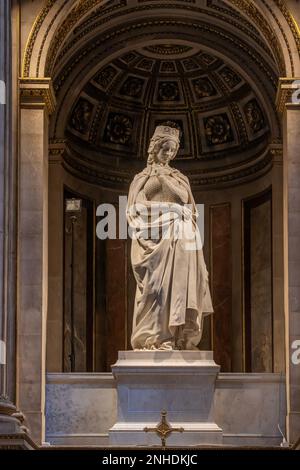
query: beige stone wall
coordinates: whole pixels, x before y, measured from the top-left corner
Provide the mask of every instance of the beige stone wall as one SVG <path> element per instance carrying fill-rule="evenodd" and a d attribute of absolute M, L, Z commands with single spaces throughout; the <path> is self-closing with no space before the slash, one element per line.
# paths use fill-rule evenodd
<path fill-rule="evenodd" d="M 21 113 L 21 142 L 19 224 L 19 302 L 20 308 L 18 318 L 19 372 L 18 377 L 19 405 L 26 416 L 34 438 L 40 443 L 44 433 L 44 390 L 45 370 L 47 299 L 48 259 L 48 197 L 48 166 L 46 149 L 48 120 L 44 109 L 38 109 L 22 108 Z"/>
<path fill-rule="evenodd" d="M 300 234 L 300 194 L 299 190 L 300 172 L 299 146 L 300 136 L 300 105 L 286 105 L 283 118 L 284 126 L 284 245 L 285 303 L 286 329 L 286 351 L 287 385 L 288 419 L 289 439 L 294 442 L 299 438 L 300 432 L 300 396 L 299 392 L 300 372 L 300 365 L 292 361 L 292 354 L 295 349 L 292 344 L 300 338 L 300 256 L 299 252 Z"/>
<path fill-rule="evenodd" d="M 17 122 L 19 112 L 17 99 L 13 106 L 15 136 L 14 151 L 20 148 L 19 219 L 20 223 L 18 273 L 19 287 L 18 328 L 18 402 L 25 412 L 37 442 L 42 442 L 44 430 L 45 364 L 46 332 L 46 319 L 48 307 L 47 341 L 50 346 L 47 360 L 48 370 L 61 371 L 62 319 L 62 219 L 62 186 L 65 182 L 74 190 L 78 189 L 98 201 L 103 201 L 104 195 L 100 188 L 80 182 L 70 175 L 65 176 L 60 164 L 50 165 L 49 172 L 50 189 L 49 198 L 49 246 L 57 256 L 51 257 L 49 268 L 49 302 L 47 307 L 48 287 L 47 264 L 48 241 L 47 178 L 48 155 L 47 144 L 47 117 L 42 109 L 22 109 L 20 129 Z M 291 109 L 286 118 L 284 130 L 286 141 L 284 156 L 286 178 L 284 190 L 285 197 L 284 218 L 282 222 L 283 205 L 282 192 L 282 161 L 275 161 L 272 173 L 253 183 L 230 189 L 200 193 L 196 197 L 198 201 L 205 202 L 207 212 L 211 204 L 230 202 L 232 211 L 233 236 L 232 241 L 236 255 L 233 261 L 233 328 L 236 333 L 233 348 L 233 358 L 234 370 L 241 370 L 243 363 L 242 269 L 242 223 L 241 200 L 263 190 L 272 183 L 273 189 L 273 278 L 275 361 L 275 370 L 283 371 L 285 357 L 289 374 L 287 386 L 291 435 L 292 440 L 300 434 L 299 421 L 300 406 L 297 391 L 299 384 L 299 368 L 290 365 L 291 341 L 299 337 L 298 280 L 298 245 L 299 197 L 298 184 L 299 112 Z M 14 32 L 13 52 L 16 62 L 22 61 L 27 40 L 37 14 L 46 3 L 42 0 L 13 2 L 14 8 L 13 26 Z M 299 56 L 286 23 L 280 15 L 283 29 L 287 31 L 294 59 L 299 65 Z M 14 62 L 13 86 L 16 96 L 18 92 L 16 83 L 22 69 Z M 288 5 L 296 19 L 299 14 L 298 1 L 288 0 Z M 286 353 L 283 340 L 283 312 L 286 316 Z M 105 200 L 116 201 L 118 194 L 111 192 L 105 195 Z M 285 261 L 282 256 L 283 227 L 285 240 Z M 285 63 L 289 63 L 288 50 L 285 44 Z M 284 43 L 277 25 L 275 31 L 280 37 L 280 43 Z M 283 280 L 285 287 L 285 303 L 283 308 Z M 47 54 L 47 46 L 42 53 L 42 62 Z M 34 61 L 39 53 L 36 47 Z M 275 20 L 271 17 L 270 24 L 275 24 Z M 41 43 L 42 33 L 36 42 Z M 17 37 L 20 29 L 20 43 Z M 51 13 L 46 20 L 51 21 Z M 44 23 L 42 31 L 47 29 Z M 209 240 L 208 232 L 205 240 Z"/>
<path fill-rule="evenodd" d="M 108 431 L 115 423 L 117 419 L 117 397 L 115 380 L 111 374 L 89 374 L 88 378 L 83 374 L 47 374 L 47 383 L 46 440 L 52 444 L 65 445 L 108 445 Z M 285 432 L 285 395 L 284 376 L 279 374 L 220 374 L 216 384 L 215 401 L 214 405 L 216 422 L 222 429 L 224 434 L 223 443 L 230 445 L 258 445 L 263 446 L 278 445 L 283 441 L 277 425 Z M 69 408 L 65 409 L 65 400 L 69 401 Z"/>

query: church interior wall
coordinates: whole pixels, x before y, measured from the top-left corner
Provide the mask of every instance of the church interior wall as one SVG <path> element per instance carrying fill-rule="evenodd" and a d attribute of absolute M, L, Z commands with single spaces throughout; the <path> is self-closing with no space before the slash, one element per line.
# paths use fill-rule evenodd
<path fill-rule="evenodd" d="M 11 136 L 11 171 L 9 187 L 12 191 L 9 206 L 12 210 L 9 257 L 11 287 L 8 295 L 7 352 L 11 360 L 6 369 L 5 385 L 10 399 L 25 413 L 33 437 L 40 445 L 44 439 L 45 424 L 47 440 L 53 443 L 107 443 L 107 433 L 116 415 L 116 391 L 112 375 L 97 372 L 109 369 L 118 349 L 129 347 L 134 291 L 134 282 L 129 260 L 130 245 L 124 242 L 98 245 L 94 261 L 94 283 L 100 281 L 105 288 L 92 298 L 102 311 L 95 316 L 93 373 L 64 373 L 64 246 L 66 221 L 64 217 L 64 190 L 92 202 L 94 209 L 101 202 L 117 204 L 120 191 L 95 184 L 67 171 L 63 164 L 63 153 L 48 152 L 48 127 L 47 107 L 33 86 L 32 105 L 25 104 L 20 112 L 18 80 L 24 72 L 21 62 L 37 17 L 44 3 L 12 0 L 12 108 L 16 111 L 12 117 Z M 277 425 L 284 431 L 285 403 L 290 414 L 287 424 L 290 440 L 295 440 L 299 433 L 299 370 L 289 362 L 292 343 L 299 335 L 299 269 L 298 264 L 299 210 L 298 171 L 299 109 L 288 109 L 288 123 L 291 133 L 283 126 L 283 135 L 287 140 L 283 151 L 273 156 L 272 167 L 264 176 L 235 186 L 200 190 L 198 184 L 193 190 L 196 202 L 205 203 L 205 256 L 210 272 L 212 264 L 212 243 L 224 242 L 226 256 L 231 256 L 231 278 L 219 286 L 227 292 L 226 311 L 232 325 L 224 333 L 227 339 L 225 363 L 227 373 L 219 376 L 216 393 L 216 413 L 225 433 L 225 442 L 247 444 L 280 444 L 281 438 Z M 272 300 L 273 318 L 273 374 L 242 374 L 246 369 L 245 350 L 244 281 L 243 270 L 245 241 L 244 237 L 245 205 L 249 199 L 257 197 L 272 188 L 272 215 L 257 214 L 252 235 L 261 247 L 266 240 L 259 238 L 259 223 L 272 223 L 272 283 L 259 287 L 259 296 Z M 280 15 L 281 26 L 266 9 L 263 2 L 257 2 L 276 32 L 276 38 L 283 51 L 286 77 L 300 76 L 299 47 L 295 41 L 295 34 Z M 47 64 L 46 54 L 55 27 L 50 31 L 43 52 L 38 53 L 42 38 L 49 24 L 44 23 L 39 31 L 28 72 L 31 79 L 37 72 L 44 80 L 42 68 Z M 223 237 L 213 239 L 211 232 L 213 216 L 220 213 L 227 228 Z M 111 320 L 108 326 L 116 337 L 109 345 L 109 354 L 103 355 L 107 344 L 106 330 L 98 319 L 105 313 Z M 213 322 L 208 321 L 202 344 L 203 349 L 212 347 L 214 340 Z M 297 0 L 287 0 L 287 6 L 299 22 L 299 6 Z M 283 157 L 293 170 L 283 186 Z M 67 102 L 71 107 L 60 122 L 66 122 L 74 102 L 73 96 Z M 271 128 L 275 129 L 281 117 L 275 117 L 272 110 Z M 30 213 L 27 208 L 38 203 L 39 214 Z M 19 163 L 18 200 L 13 199 L 17 196 L 16 168 Z M 226 263 L 223 258 L 219 275 L 226 273 Z M 56 19 L 57 23 L 68 13 L 66 8 Z M 79 96 L 83 89 L 76 85 L 73 94 Z M 263 92 L 258 83 L 254 87 L 262 98 Z M 78 287 L 82 297 L 85 287 L 81 282 Z M 19 223 L 18 248 L 16 232 L 17 218 Z M 0 197 L 0 221 L 4 203 Z M 64 407 L 66 397 L 70 397 L 68 408 Z M 81 245 L 82 258 L 88 256 Z M 293 255 L 287 256 L 287 243 Z M 288 377 L 285 397 L 285 371 Z M 272 12 L 279 12 L 278 1 Z M 88 410 L 89 429 L 84 410 Z M 33 234 L 30 224 L 39 230 Z M 38 59 L 41 65 L 39 71 L 35 64 Z M 216 251 L 215 264 L 221 255 Z M 45 423 L 45 389 L 47 414 Z M 275 145 L 281 140 L 276 134 Z M 272 101 L 269 94 L 265 104 Z M 252 18 L 252 27 L 258 23 Z M 111 277 L 105 277 L 107 268 Z M 230 408 L 231 399 L 236 406 Z M 18 266 L 18 275 L 13 271 Z M 263 313 L 261 306 L 256 311 Z M 57 133 L 64 134 L 64 128 Z M 255 252 L 252 259 L 258 259 Z M 291 56 L 294 62 L 292 71 Z M 85 72 L 82 68 L 81 79 Z"/>
<path fill-rule="evenodd" d="M 244 289 L 243 274 L 243 201 L 263 192 L 269 187 L 273 187 L 273 198 L 280 192 L 280 177 L 278 177 L 274 187 L 274 174 L 279 171 L 276 166 L 271 173 L 251 183 L 222 190 L 214 189 L 195 193 L 196 202 L 205 204 L 205 231 L 204 250 L 208 265 L 212 262 L 210 258 L 211 241 L 210 226 L 210 210 L 228 203 L 230 207 L 230 216 L 231 236 L 230 249 L 234 249 L 235 254 L 232 258 L 232 280 L 230 313 L 232 325 L 229 334 L 231 357 L 231 364 L 225 370 L 229 372 L 240 372 L 245 371 L 245 345 L 243 293 Z M 94 201 L 95 207 L 104 201 L 117 204 L 117 192 L 108 190 L 85 182 L 65 171 L 59 162 L 50 163 L 49 214 L 50 219 L 49 270 L 49 301 L 48 324 L 48 344 L 56 343 L 56 348 L 48 349 L 47 358 L 47 371 L 52 372 L 59 372 L 63 370 L 62 358 L 63 332 L 63 233 L 64 229 L 63 214 L 63 190 L 64 186 L 77 193 Z M 269 371 L 284 372 L 284 337 L 278 333 L 283 326 L 284 320 L 282 302 L 283 295 L 280 291 L 280 280 L 274 270 L 276 266 L 282 264 L 282 250 L 280 246 L 282 239 L 280 232 L 282 214 L 276 204 L 272 217 L 272 234 L 274 246 L 272 284 L 276 284 L 276 288 L 269 286 L 272 292 L 264 292 L 268 297 L 272 296 L 277 297 L 273 301 L 273 323 L 272 328 L 274 332 L 274 366 Z M 130 266 L 127 267 L 120 282 L 127 288 L 128 294 L 115 309 L 113 316 L 120 328 L 130 331 L 130 313 L 133 301 L 135 288 Z M 202 349 L 209 348 L 213 342 L 210 322 L 207 322 L 205 334 L 201 345 Z M 110 364 L 96 358 L 102 354 L 100 347 L 95 359 L 95 372 L 105 370 Z M 96 344 L 105 342 L 105 338 L 101 337 L 101 324 L 98 330 L 94 331 Z M 113 272 L 113 264 L 118 265 L 119 257 L 115 261 L 112 257 L 109 271 Z M 125 249 L 130 249 L 127 245 L 120 248 L 124 263 Z M 121 337 L 120 346 L 128 344 L 128 338 Z M 256 223 L 253 228 L 259 232 L 260 224 Z M 111 297 L 113 305 L 117 301 L 112 292 Z M 96 271 L 98 263 L 102 264 L 99 257 L 96 261 Z M 227 256 L 223 249 L 220 256 Z M 216 265 L 220 264 L 221 260 L 216 259 Z M 100 360 L 97 365 L 103 369 L 98 369 L 96 364 Z M 104 310 L 101 315 L 107 315 Z"/>
<path fill-rule="evenodd" d="M 108 431 L 116 420 L 117 397 L 115 383 L 112 374 L 69 374 L 47 373 L 46 441 L 52 444 L 63 445 L 108 445 Z M 248 446 L 267 446 L 278 445 L 282 440 L 278 425 L 283 433 L 285 432 L 285 383 L 284 374 L 220 374 L 216 384 L 216 390 L 214 406 L 217 423 L 224 429 L 224 444 Z"/>

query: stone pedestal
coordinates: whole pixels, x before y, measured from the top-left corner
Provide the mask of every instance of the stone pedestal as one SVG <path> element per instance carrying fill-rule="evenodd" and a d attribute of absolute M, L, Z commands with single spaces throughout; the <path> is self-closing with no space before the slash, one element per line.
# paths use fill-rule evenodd
<path fill-rule="evenodd" d="M 153 428 L 160 422 L 162 409 L 167 411 L 167 420 L 172 427 L 185 429 L 183 433 L 173 432 L 167 440 L 167 446 L 195 446 L 203 444 L 222 444 L 222 430 L 214 421 L 213 403 L 214 399 L 215 382 L 220 368 L 214 361 L 212 351 L 128 351 L 119 353 L 118 362 L 111 367 L 117 382 L 118 404 L 118 414 L 117 423 L 110 429 L 109 436 L 110 445 L 125 446 L 158 446 L 162 443 L 155 432 L 146 433 L 143 428 L 148 427 Z"/>

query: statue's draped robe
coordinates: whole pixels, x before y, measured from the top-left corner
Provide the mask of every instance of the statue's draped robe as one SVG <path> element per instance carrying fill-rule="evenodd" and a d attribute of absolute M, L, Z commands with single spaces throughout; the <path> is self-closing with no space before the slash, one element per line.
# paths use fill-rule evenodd
<path fill-rule="evenodd" d="M 142 205 L 153 209 L 159 207 L 160 202 L 147 200 L 145 189 L 150 177 L 160 171 L 158 166 L 149 165 L 142 172 L 136 175 L 130 187 L 128 199 L 127 216 L 130 227 L 135 227 L 132 241 L 131 258 L 134 275 L 137 283 L 133 321 L 133 327 L 131 341 L 133 349 L 169 349 L 173 348 L 194 349 L 201 339 L 202 331 L 203 317 L 213 311 L 208 281 L 208 274 L 203 256 L 200 234 L 196 222 L 198 214 L 188 179 L 178 171 L 168 166 L 162 170 L 161 178 L 168 178 L 168 186 L 173 192 L 177 200 L 183 189 L 188 199 L 179 203 L 167 202 L 168 212 L 163 211 L 150 219 L 148 212 L 141 210 Z M 155 234 L 155 229 L 160 229 L 160 233 L 155 240 L 151 235 Z M 184 203 L 188 204 L 190 209 L 184 207 Z"/>

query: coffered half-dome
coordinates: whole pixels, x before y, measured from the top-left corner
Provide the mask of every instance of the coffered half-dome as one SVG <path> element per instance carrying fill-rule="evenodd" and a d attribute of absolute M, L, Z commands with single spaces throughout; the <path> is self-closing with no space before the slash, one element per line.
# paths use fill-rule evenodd
<path fill-rule="evenodd" d="M 97 184 L 121 185 L 125 188 L 138 170 L 145 166 L 149 141 L 157 124 L 167 123 L 181 130 L 181 143 L 175 164 L 190 177 L 194 186 L 209 186 L 221 184 L 238 184 L 267 172 L 272 164 L 272 145 L 280 143 L 281 130 L 275 104 L 278 79 L 282 65 L 280 54 L 273 43 L 271 48 L 255 24 L 251 23 L 230 7 L 208 2 L 205 9 L 193 4 L 184 7 L 179 3 L 167 9 L 157 3 L 149 5 L 141 2 L 134 8 L 124 8 L 123 23 L 110 12 L 116 21 L 109 28 L 104 11 L 99 11 L 100 18 L 90 15 L 68 34 L 63 44 L 55 43 L 48 56 L 47 69 L 52 70 L 54 89 L 59 106 L 50 123 L 50 137 L 52 142 L 64 140 L 66 144 L 63 162 L 68 171 Z"/>
<path fill-rule="evenodd" d="M 102 67 L 83 88 L 70 113 L 68 121 L 67 135 L 77 148 L 88 149 L 107 158 L 117 158 L 135 160 L 146 160 L 147 146 L 156 125 L 169 122 L 181 130 L 181 144 L 177 159 L 190 162 L 215 160 L 217 166 L 226 165 L 230 154 L 230 164 L 236 164 L 255 156 L 268 145 L 270 129 L 266 113 L 256 93 L 242 75 L 233 65 L 202 49 L 180 44 L 157 44 L 128 52 Z"/>

